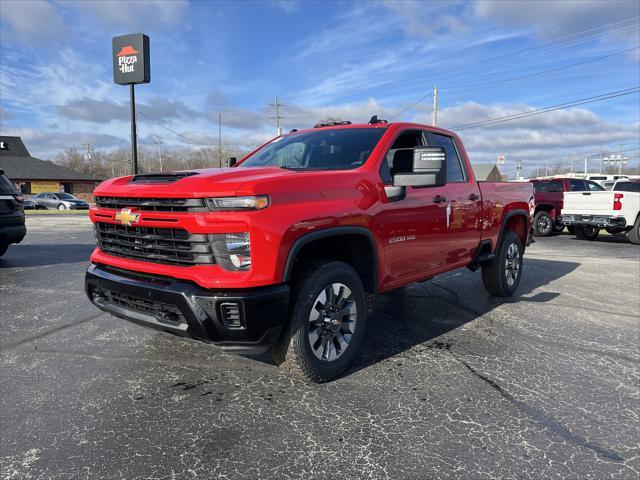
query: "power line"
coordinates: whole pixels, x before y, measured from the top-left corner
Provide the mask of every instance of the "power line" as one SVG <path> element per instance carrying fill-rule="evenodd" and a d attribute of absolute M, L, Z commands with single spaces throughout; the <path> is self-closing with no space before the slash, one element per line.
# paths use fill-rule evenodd
<path fill-rule="evenodd" d="M 184 135 L 179 133 L 172 129 L 168 127 L 159 121 L 140 111 L 137 112 L 141 114 L 141 115 L 157 124 L 163 128 L 180 137 L 192 143 L 194 143 L 203 146 L 207 147 L 209 146 L 205 144 L 192 139 Z"/>
<path fill-rule="evenodd" d="M 613 22 L 602 26 L 567 35 L 539 43 L 535 45 L 522 47 L 506 53 L 487 58 L 465 65 L 465 69 L 469 67 L 480 63 L 485 64 L 492 61 L 501 59 L 508 60 L 525 54 L 530 55 L 538 54 L 556 48 L 561 48 L 569 46 L 618 33 L 631 29 L 639 27 L 636 21 L 640 16 L 638 16 L 618 22 Z M 568 38 L 575 37 L 581 34 L 603 29 L 632 21 L 635 23 L 621 28 L 597 33 L 569 43 L 565 45 L 556 45 L 540 49 L 539 47 L 551 43 Z M 427 98 L 431 96 L 431 93 L 427 93 L 405 107 L 398 112 L 387 118 L 392 119 L 407 111 Z M 577 65 L 599 60 L 608 57 L 604 56 L 582 62 L 578 62 Z M 439 80 L 455 78 L 462 74 L 454 74 L 444 77 L 440 77 Z M 539 75 L 557 70 L 555 69 L 549 69 L 549 71 L 537 72 L 529 76 Z M 608 56 L 618 55 L 624 52 L 637 49 L 637 47 L 620 52 L 616 52 Z M 449 88 L 462 88 L 467 86 L 455 86 Z M 575 65 L 569 65 L 558 69 L 568 68 Z M 507 79 L 499 81 L 511 81 L 511 79 Z M 440 88 L 447 89 L 446 85 Z M 465 70 L 465 74 L 468 74 L 468 70 Z M 527 50 L 534 48 L 531 52 Z"/>
<path fill-rule="evenodd" d="M 640 87 L 635 87 L 631 88 L 612 92 L 610 92 L 595 96 L 581 99 L 528 111 L 517 114 L 494 118 L 479 122 L 451 127 L 452 130 L 462 130 L 481 127 L 494 124 L 515 120 L 553 111 L 571 107 L 626 95 L 632 94 L 640 91 Z"/>
<path fill-rule="evenodd" d="M 444 87 L 445 90 L 461 89 L 475 87 L 484 86 L 502 83 L 518 80 L 562 70 L 573 67 L 590 63 L 614 56 L 640 49 L 640 46 L 631 48 L 615 52 L 610 54 L 592 58 L 587 60 L 537 72 L 529 74 L 493 81 L 489 82 L 454 86 Z"/>

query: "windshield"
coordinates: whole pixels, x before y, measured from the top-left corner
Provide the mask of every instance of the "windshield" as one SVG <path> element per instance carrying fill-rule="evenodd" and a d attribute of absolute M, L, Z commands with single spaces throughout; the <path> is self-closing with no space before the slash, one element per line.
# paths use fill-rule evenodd
<path fill-rule="evenodd" d="M 633 192 L 640 192 L 640 182 L 617 182 L 614 187 L 614 191 Z"/>
<path fill-rule="evenodd" d="M 238 167 L 277 167 L 306 170 L 339 170 L 356 168 L 364 164 L 387 128 L 350 128 L 348 129 L 323 129 L 286 136 L 275 140 L 246 159 Z"/>
<path fill-rule="evenodd" d="M 76 198 L 72 195 L 65 193 L 57 193 L 55 194 L 59 199 L 68 200 L 75 200 Z"/>

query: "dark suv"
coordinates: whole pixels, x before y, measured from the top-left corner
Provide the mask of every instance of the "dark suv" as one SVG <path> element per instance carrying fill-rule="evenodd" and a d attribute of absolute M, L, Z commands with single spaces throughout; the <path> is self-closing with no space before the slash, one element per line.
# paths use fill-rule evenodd
<path fill-rule="evenodd" d="M 23 207 L 23 199 L 12 181 L 5 175 L 3 170 L 0 168 L 0 256 L 5 254 L 10 244 L 20 243 L 26 234 L 25 217 Z"/>
<path fill-rule="evenodd" d="M 563 207 L 563 195 L 565 191 L 601 191 L 605 188 L 593 181 L 574 178 L 554 178 L 550 179 L 535 179 L 530 181 L 534 186 L 536 209 L 533 224 L 535 235 L 545 237 L 555 233 L 563 232 L 564 226 L 560 218 L 560 213 Z"/>

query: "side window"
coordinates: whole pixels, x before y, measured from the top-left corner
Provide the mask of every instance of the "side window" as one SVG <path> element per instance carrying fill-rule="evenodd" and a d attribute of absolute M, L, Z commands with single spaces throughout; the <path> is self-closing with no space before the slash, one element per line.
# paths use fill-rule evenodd
<path fill-rule="evenodd" d="M 460 160 L 452 138 L 447 136 L 429 132 L 427 132 L 428 146 L 439 146 L 444 148 L 447 158 L 447 183 L 460 182 L 466 181 L 464 172 L 462 168 Z"/>
<path fill-rule="evenodd" d="M 589 181 L 585 181 L 587 188 L 590 191 L 603 191 L 604 189 L 603 187 L 595 182 Z"/>
<path fill-rule="evenodd" d="M 413 153 L 411 149 L 416 147 L 425 145 L 423 136 L 421 131 L 415 130 L 409 130 L 401 133 L 396 139 L 387 153 L 385 161 L 382 162 L 379 173 L 381 178 L 385 184 L 392 184 L 392 177 L 395 173 L 411 171 L 413 164 Z"/>
<path fill-rule="evenodd" d="M 575 180 L 571 179 L 569 182 L 570 186 L 570 191 L 586 191 L 585 182 L 581 180 Z"/>
<path fill-rule="evenodd" d="M 534 190 L 536 193 L 547 192 L 545 193 L 559 192 L 563 192 L 563 184 L 561 180 L 554 180 L 550 181 L 541 181 L 533 182 L 534 186 Z"/>
<path fill-rule="evenodd" d="M 296 142 L 297 143 L 292 143 L 277 151 L 275 156 L 278 166 L 293 167 L 301 167 L 304 153 L 304 143 Z"/>

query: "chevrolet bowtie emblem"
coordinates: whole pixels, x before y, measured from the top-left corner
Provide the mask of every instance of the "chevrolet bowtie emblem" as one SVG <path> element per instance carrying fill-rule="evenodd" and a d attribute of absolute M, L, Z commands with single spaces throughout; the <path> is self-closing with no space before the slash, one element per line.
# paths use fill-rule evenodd
<path fill-rule="evenodd" d="M 140 217 L 140 213 L 134 213 L 129 209 L 125 208 L 115 214 L 115 220 L 120 221 L 121 224 L 127 226 L 131 226 L 132 222 L 138 222 Z"/>

